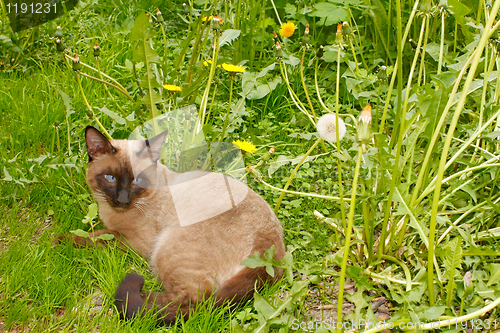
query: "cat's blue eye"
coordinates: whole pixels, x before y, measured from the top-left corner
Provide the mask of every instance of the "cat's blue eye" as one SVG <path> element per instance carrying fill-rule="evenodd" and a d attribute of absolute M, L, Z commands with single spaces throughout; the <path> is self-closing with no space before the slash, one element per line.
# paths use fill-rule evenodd
<path fill-rule="evenodd" d="M 116 182 L 116 178 L 112 175 L 105 175 L 104 177 L 108 182 L 112 183 Z"/>
<path fill-rule="evenodd" d="M 135 185 L 139 185 L 142 181 L 142 178 L 136 178 L 131 182 Z"/>

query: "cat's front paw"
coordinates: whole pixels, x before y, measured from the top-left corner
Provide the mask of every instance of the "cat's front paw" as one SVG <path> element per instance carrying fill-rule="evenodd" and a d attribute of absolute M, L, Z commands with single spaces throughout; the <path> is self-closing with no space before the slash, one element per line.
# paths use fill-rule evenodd
<path fill-rule="evenodd" d="M 56 245 L 69 243 L 73 245 L 73 247 L 78 248 L 82 248 L 90 245 L 91 242 L 89 238 L 82 237 L 77 235 L 65 234 L 67 235 L 62 235 L 56 236 L 56 237 L 53 242 L 53 245 L 56 246 Z"/>
<path fill-rule="evenodd" d="M 69 242 L 70 235 L 59 235 L 53 240 L 53 244 L 54 246 L 62 244 Z"/>

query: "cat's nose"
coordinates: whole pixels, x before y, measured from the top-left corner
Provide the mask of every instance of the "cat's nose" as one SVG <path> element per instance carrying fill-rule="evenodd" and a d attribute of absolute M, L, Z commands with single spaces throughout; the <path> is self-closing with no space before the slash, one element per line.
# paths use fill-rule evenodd
<path fill-rule="evenodd" d="M 129 202 L 129 196 L 127 191 L 123 189 L 118 192 L 118 197 L 117 199 L 118 203 L 123 204 L 128 204 Z"/>

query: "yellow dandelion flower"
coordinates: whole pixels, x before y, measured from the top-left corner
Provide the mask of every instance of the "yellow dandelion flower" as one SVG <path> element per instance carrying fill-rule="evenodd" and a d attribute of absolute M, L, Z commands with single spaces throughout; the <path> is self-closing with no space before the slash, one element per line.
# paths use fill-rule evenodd
<path fill-rule="evenodd" d="M 202 20 L 203 22 L 208 21 L 212 21 L 213 17 L 214 16 L 208 16 L 210 17 L 204 16 L 203 15 Z"/>
<path fill-rule="evenodd" d="M 233 145 L 234 144 L 242 150 L 251 154 L 257 150 L 255 145 L 251 143 L 250 142 L 237 140 L 238 141 L 233 141 Z"/>
<path fill-rule="evenodd" d="M 181 88 L 179 86 L 166 84 L 162 86 L 164 87 L 162 88 L 164 88 L 169 91 L 174 92 L 181 91 Z"/>
<path fill-rule="evenodd" d="M 286 22 L 288 23 L 284 23 L 280 28 L 279 33 L 282 37 L 287 37 L 287 38 L 292 36 L 295 30 L 295 24 L 292 22 Z"/>
<path fill-rule="evenodd" d="M 241 66 L 229 64 L 224 63 L 222 64 L 222 68 L 231 73 L 244 73 L 245 71 L 245 69 Z"/>

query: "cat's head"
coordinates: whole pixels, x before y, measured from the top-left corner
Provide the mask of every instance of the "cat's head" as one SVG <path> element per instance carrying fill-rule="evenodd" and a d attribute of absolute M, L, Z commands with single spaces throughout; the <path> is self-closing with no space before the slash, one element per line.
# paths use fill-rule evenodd
<path fill-rule="evenodd" d="M 111 206 L 118 209 L 128 209 L 140 198 L 149 196 L 154 189 L 165 187 L 161 164 L 159 160 L 162 145 L 166 135 L 166 131 L 148 140 L 108 140 L 103 134 L 93 127 L 87 126 L 85 134 L 89 161 L 87 173 L 87 180 L 97 200 L 101 202 L 105 200 Z"/>

